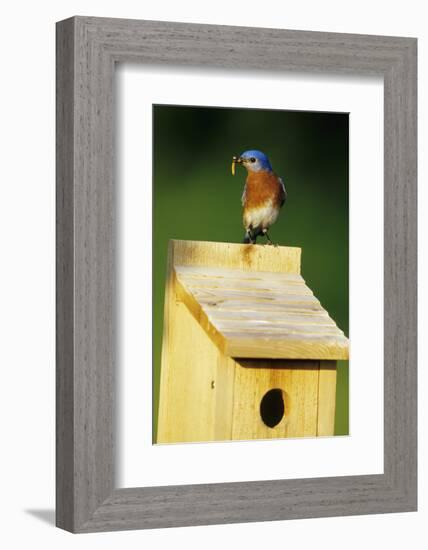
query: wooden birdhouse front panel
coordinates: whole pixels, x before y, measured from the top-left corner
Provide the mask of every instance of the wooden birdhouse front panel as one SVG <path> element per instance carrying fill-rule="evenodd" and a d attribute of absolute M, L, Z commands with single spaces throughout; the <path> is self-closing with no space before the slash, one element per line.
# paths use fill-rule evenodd
<path fill-rule="evenodd" d="M 239 440 L 246 439 L 261 439 L 309 436 L 317 436 L 319 366 L 316 362 L 308 361 L 299 363 L 294 361 L 275 361 L 255 360 L 250 362 L 244 361 L 235 363 L 235 380 L 233 402 L 233 414 L 231 439 Z"/>
<path fill-rule="evenodd" d="M 334 435 L 334 422 L 336 379 L 336 360 L 348 357 L 348 341 L 300 277 L 300 249 L 295 248 L 180 241 L 172 241 L 170 245 L 165 303 L 160 400 L 157 443 L 194 441 L 239 440 Z"/>

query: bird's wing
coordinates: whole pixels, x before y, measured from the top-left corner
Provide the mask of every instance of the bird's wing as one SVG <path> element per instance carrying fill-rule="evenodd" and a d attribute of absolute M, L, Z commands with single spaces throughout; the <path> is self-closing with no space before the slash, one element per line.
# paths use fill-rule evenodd
<path fill-rule="evenodd" d="M 241 198 L 241 202 L 243 206 L 245 206 L 246 198 L 246 193 L 247 185 L 245 185 L 244 188 L 243 193 Z"/>
<path fill-rule="evenodd" d="M 287 199 L 287 191 L 286 191 L 284 183 L 281 177 L 278 176 L 278 180 L 281 186 L 281 201 L 280 206 L 282 207 L 285 202 Z"/>

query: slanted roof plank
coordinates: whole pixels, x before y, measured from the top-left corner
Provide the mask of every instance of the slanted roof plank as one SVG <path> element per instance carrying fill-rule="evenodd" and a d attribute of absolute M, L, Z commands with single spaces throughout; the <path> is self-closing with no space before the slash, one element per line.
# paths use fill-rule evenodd
<path fill-rule="evenodd" d="M 294 359 L 335 360 L 348 358 L 348 340 L 330 317 L 299 274 L 262 271 L 250 271 L 239 268 L 222 267 L 210 265 L 186 265 L 174 264 L 174 271 L 178 297 L 185 303 L 191 313 L 215 343 L 227 356 L 245 358 L 271 358 Z"/>

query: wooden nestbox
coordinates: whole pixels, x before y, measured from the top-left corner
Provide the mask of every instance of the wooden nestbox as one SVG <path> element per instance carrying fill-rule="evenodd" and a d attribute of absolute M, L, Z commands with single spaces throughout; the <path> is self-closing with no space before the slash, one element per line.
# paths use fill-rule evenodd
<path fill-rule="evenodd" d="M 157 443 L 239 440 L 334 435 L 336 381 L 336 360 L 348 359 L 348 340 L 323 308 L 300 275 L 301 248 L 186 241 L 171 241 L 169 247 L 165 301 Z"/>

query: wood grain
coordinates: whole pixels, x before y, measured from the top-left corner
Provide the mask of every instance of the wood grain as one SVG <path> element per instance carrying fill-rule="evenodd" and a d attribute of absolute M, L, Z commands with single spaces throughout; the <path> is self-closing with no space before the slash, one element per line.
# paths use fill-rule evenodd
<path fill-rule="evenodd" d="M 290 519 L 296 518 L 411 511 L 417 508 L 417 369 L 417 276 L 417 168 L 417 42 L 414 38 L 295 31 L 80 17 L 57 23 L 57 457 L 57 525 L 74 532 L 83 532 Z M 113 126 L 114 70 L 117 62 L 244 70 L 258 73 L 290 71 L 382 76 L 384 83 L 384 253 L 385 262 L 384 361 L 384 474 L 342 477 L 142 488 L 115 488 L 115 422 L 114 417 L 115 297 L 114 284 L 115 246 L 114 139 Z"/>
<path fill-rule="evenodd" d="M 242 361 L 238 362 L 235 372 L 235 389 L 233 405 L 233 424 L 232 439 L 243 440 L 317 436 L 319 362 L 305 361 L 282 363 L 280 367 L 268 360 L 256 361 Z M 263 421 L 259 411 L 262 398 L 268 391 L 276 388 L 283 391 L 285 407 L 285 414 L 281 421 L 274 427 L 269 427 Z"/>
<path fill-rule="evenodd" d="M 329 316 L 299 273 L 300 265 L 295 258 L 301 258 L 294 248 L 239 245 L 232 246 L 221 243 L 201 243 L 181 241 L 172 241 L 174 261 L 174 277 L 180 299 L 186 304 L 192 314 L 223 353 L 230 357 L 252 358 L 315 359 L 348 359 L 348 340 Z M 241 258 L 247 255 L 257 258 L 257 264 L 242 262 Z M 284 266 L 284 272 L 268 271 L 271 262 L 276 270 L 278 265 Z M 224 314 L 229 314 L 229 319 L 224 319 Z M 294 323 L 294 318 L 299 318 L 298 322 Z M 325 320 L 320 325 L 319 319 Z M 230 266 L 241 266 L 234 269 Z"/>
<path fill-rule="evenodd" d="M 75 414 L 74 361 L 74 336 L 75 324 L 73 303 L 75 291 L 74 280 L 74 208 L 73 162 L 74 158 L 74 120 L 73 99 L 74 77 L 74 25 L 70 23 L 62 26 L 56 37 L 56 47 L 58 66 L 56 76 L 56 85 L 59 92 L 57 99 L 56 154 L 56 316 L 56 460 L 57 467 L 56 478 L 56 526 L 73 531 L 75 524 L 74 499 L 75 489 L 74 448 L 75 444 L 73 427 Z"/>
<path fill-rule="evenodd" d="M 173 296 L 169 317 L 169 331 L 168 350 L 163 349 L 161 376 L 157 443 L 197 442 L 214 440 L 216 427 L 216 399 L 219 389 L 211 386 L 217 379 L 217 366 L 219 359 L 219 351 L 210 341 L 204 331 L 195 321 L 183 303 L 176 301 Z M 225 435 L 220 439 L 228 439 Z"/>
<path fill-rule="evenodd" d="M 321 361 L 320 365 L 318 387 L 318 408 L 317 431 L 317 436 L 333 436 L 334 434 L 335 410 L 336 400 L 331 397 L 336 395 L 337 366 L 335 361 Z"/>
<path fill-rule="evenodd" d="M 182 271 L 200 275 L 217 273 L 219 258 L 222 258 L 222 267 L 225 271 L 238 269 L 242 271 L 242 277 L 249 279 L 255 278 L 254 273 L 265 272 L 274 273 L 280 281 L 285 273 L 296 276 L 294 280 L 301 282 L 300 273 L 301 249 L 296 247 L 269 247 L 258 245 L 250 247 L 244 244 L 195 241 L 178 241 L 172 241 L 174 248 L 174 266 L 180 266 Z M 206 269 L 212 267 L 211 271 Z"/>
<path fill-rule="evenodd" d="M 341 344 L 341 350 L 347 351 L 347 340 L 324 311 L 318 318 L 324 319 L 328 324 L 293 323 L 293 314 L 287 324 L 270 319 L 269 303 L 279 301 L 285 317 L 289 302 L 283 298 L 282 289 L 288 290 L 290 277 L 298 294 L 291 294 L 293 299 L 315 299 L 300 276 L 275 273 L 274 279 L 278 284 L 272 293 L 270 287 L 270 272 L 223 268 L 223 266 L 239 265 L 238 257 L 242 254 L 242 247 L 230 247 L 221 243 L 170 241 L 168 252 L 161 367 L 160 396 L 157 443 L 172 443 L 264 439 L 317 436 L 320 425 L 323 435 L 334 435 L 335 384 L 330 383 L 330 372 L 336 365 L 335 361 L 324 362 L 329 372 L 321 377 L 319 359 L 334 355 Z M 238 319 L 214 320 L 204 308 L 206 287 L 199 293 L 200 281 L 209 280 L 214 294 L 210 301 L 231 300 L 230 289 L 234 281 L 245 280 L 247 285 L 245 292 L 249 305 L 255 300 L 269 298 L 263 318 L 252 319 L 245 316 Z M 261 413 L 262 399 L 272 390 L 282 392 L 286 410 L 284 415 L 274 427 L 265 422 Z M 265 247 L 257 247 L 258 263 L 268 265 L 263 255 L 271 250 Z M 191 261 L 200 264 L 195 272 L 191 266 L 176 265 L 177 260 L 184 263 Z M 208 279 L 205 275 L 203 261 L 216 262 L 216 267 L 208 266 Z M 279 256 L 287 263 L 287 248 L 278 248 Z M 252 293 L 260 294 L 262 298 L 253 298 Z M 282 361 L 270 361 L 266 358 L 282 359 Z M 303 361 L 309 355 L 313 361 Z M 223 294 L 224 280 L 228 283 Z M 241 292 L 237 299 L 245 299 Z M 299 361 L 289 361 L 290 356 Z M 245 312 L 251 313 L 251 305 Z M 321 404 L 320 399 L 330 402 Z M 308 320 L 314 315 L 306 314 Z"/>

